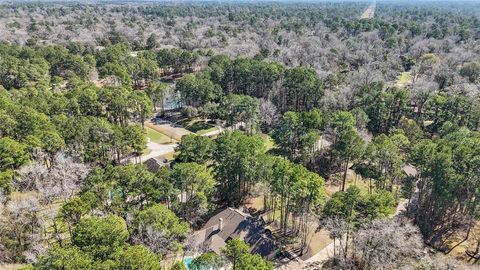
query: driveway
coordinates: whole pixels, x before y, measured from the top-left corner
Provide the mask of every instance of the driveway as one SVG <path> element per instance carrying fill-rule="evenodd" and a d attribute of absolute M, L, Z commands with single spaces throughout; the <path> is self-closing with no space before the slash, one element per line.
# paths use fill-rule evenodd
<path fill-rule="evenodd" d="M 146 155 L 142 155 L 139 159 L 138 157 L 134 157 L 130 158 L 130 162 L 133 163 L 143 162 L 151 158 L 152 158 L 165 155 L 171 153 L 173 153 L 178 145 L 179 144 L 160 144 L 150 141 L 148 142 L 147 143 L 147 148 L 151 150 L 152 151 L 148 154 Z"/>
<path fill-rule="evenodd" d="M 224 132 L 224 128 L 218 125 L 216 125 L 216 130 L 205 133 L 200 136 L 210 137 L 214 137 L 217 136 L 222 133 Z"/>

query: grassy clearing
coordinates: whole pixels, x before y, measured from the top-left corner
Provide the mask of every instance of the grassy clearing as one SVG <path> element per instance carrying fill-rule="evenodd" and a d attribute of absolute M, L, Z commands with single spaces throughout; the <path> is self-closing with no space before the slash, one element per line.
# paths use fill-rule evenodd
<path fill-rule="evenodd" d="M 171 139 L 167 136 L 151 128 L 147 127 L 146 128 L 147 137 L 150 138 L 151 141 L 160 144 L 167 144 L 175 142 L 175 141 Z"/>
<path fill-rule="evenodd" d="M 211 132 L 218 130 L 218 128 L 213 126 L 213 127 L 206 129 L 201 130 L 195 133 L 198 135 L 200 135 L 200 136 L 208 133 Z"/>
<path fill-rule="evenodd" d="M 349 169 L 347 173 L 347 179 L 345 189 L 351 186 L 357 186 L 360 190 L 363 195 L 368 194 L 369 188 L 369 182 L 362 180 L 362 177 L 360 176 L 357 177 L 356 173 L 353 170 Z M 343 177 L 343 171 L 342 173 L 338 173 L 331 176 L 328 182 L 325 186 L 326 190 L 326 194 L 329 198 L 334 193 L 340 190 Z M 374 191 L 374 182 L 372 182 L 372 188 Z"/>
<path fill-rule="evenodd" d="M 412 80 L 412 76 L 410 72 L 402 72 L 398 77 L 397 82 L 397 86 L 402 87 L 404 87 L 408 85 Z"/>
<path fill-rule="evenodd" d="M 374 17 L 375 9 L 375 5 L 371 4 L 373 5 L 369 5 L 367 8 L 362 14 L 360 18 L 361 19 L 370 19 Z"/>
<path fill-rule="evenodd" d="M 273 139 L 270 135 L 261 133 L 263 134 L 259 135 L 264 139 L 265 143 L 265 148 L 266 152 L 267 152 L 272 149 L 276 147 L 275 143 Z"/>

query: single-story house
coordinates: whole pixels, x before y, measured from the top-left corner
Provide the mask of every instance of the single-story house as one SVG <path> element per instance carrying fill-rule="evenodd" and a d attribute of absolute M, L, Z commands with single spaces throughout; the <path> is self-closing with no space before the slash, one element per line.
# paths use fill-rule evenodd
<path fill-rule="evenodd" d="M 156 157 L 155 157 L 148 159 L 144 162 L 143 163 L 150 172 L 155 173 L 162 167 L 166 167 L 171 165 L 170 164 L 167 159 L 163 156 L 158 156 Z"/>
<path fill-rule="evenodd" d="M 209 250 L 219 254 L 226 245 L 229 240 L 236 238 L 243 240 L 250 245 L 250 252 L 258 254 L 265 258 L 273 259 L 279 246 L 272 237 L 271 232 L 265 228 L 265 221 L 260 217 L 254 217 L 237 209 L 230 208 L 226 208 L 210 218 L 203 228 L 192 235 L 190 241 L 203 250 Z"/>

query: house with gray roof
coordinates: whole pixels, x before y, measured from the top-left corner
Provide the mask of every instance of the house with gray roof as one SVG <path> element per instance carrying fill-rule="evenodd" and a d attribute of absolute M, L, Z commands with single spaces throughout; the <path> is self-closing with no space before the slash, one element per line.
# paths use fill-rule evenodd
<path fill-rule="evenodd" d="M 250 252 L 258 254 L 265 258 L 270 259 L 274 258 L 279 246 L 272 237 L 271 232 L 267 229 L 264 220 L 260 217 L 254 217 L 237 209 L 231 208 L 226 208 L 210 218 L 203 228 L 192 235 L 190 240 L 201 249 L 205 251 L 209 250 L 219 254 L 226 245 L 228 241 L 235 238 L 239 238 L 250 245 Z"/>
<path fill-rule="evenodd" d="M 155 173 L 162 167 L 166 167 L 170 166 L 170 164 L 167 159 L 163 156 L 159 156 L 155 157 L 148 159 L 144 162 L 143 163 L 147 168 L 150 172 Z"/>

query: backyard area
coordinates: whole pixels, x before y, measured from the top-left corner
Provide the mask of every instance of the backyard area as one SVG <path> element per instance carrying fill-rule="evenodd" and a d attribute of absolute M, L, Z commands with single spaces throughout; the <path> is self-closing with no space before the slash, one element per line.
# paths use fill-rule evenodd
<path fill-rule="evenodd" d="M 363 180 L 361 176 L 357 176 L 357 175 L 353 170 L 349 169 L 347 172 L 347 175 L 345 189 L 347 189 L 351 186 L 357 186 L 364 195 L 369 193 L 369 185 L 370 185 L 369 181 Z M 333 174 L 325 185 L 326 194 L 329 198 L 334 193 L 340 190 L 343 177 L 343 173 L 336 173 L 338 174 Z M 375 188 L 374 184 L 372 181 L 372 192 Z"/>
<path fill-rule="evenodd" d="M 319 229 L 318 222 L 309 222 L 308 226 L 310 226 L 309 231 L 311 232 L 307 238 L 308 246 L 302 255 L 300 256 L 302 260 L 306 260 L 316 254 L 334 241 L 329 237 L 329 232 L 324 229 Z M 285 234 L 279 231 L 278 227 L 276 226 L 276 222 L 271 222 L 267 228 L 271 230 L 273 234 L 277 241 L 281 241 L 283 245 L 286 244 L 287 249 L 299 255 L 300 253 L 296 239 L 291 235 L 289 233 Z M 250 199 L 246 202 L 245 206 L 248 208 L 255 209 L 258 211 L 262 211 L 264 207 L 263 194 Z M 278 208 L 275 214 L 275 219 L 277 222 L 280 216 L 280 211 Z M 271 213 L 265 216 L 267 220 L 272 214 Z"/>
<path fill-rule="evenodd" d="M 299 246 L 294 236 L 288 234 L 285 235 L 278 230 L 277 223 L 280 216 L 280 211 L 278 208 L 274 214 L 275 217 L 273 222 L 269 224 L 268 228 L 272 231 L 277 240 L 285 244 L 288 250 L 297 254 L 300 256 L 301 261 L 309 262 L 313 260 L 316 261 L 320 257 L 331 256 L 328 253 L 333 250 L 330 246 L 333 242 L 328 231 L 320 226 L 318 220 L 310 222 L 308 223 L 310 233 L 307 238 L 308 247 L 301 256 Z M 365 195 L 369 193 L 370 182 L 357 175 L 354 171 L 349 169 L 347 173 L 347 177 L 346 188 L 354 185 L 358 187 L 363 195 Z M 343 173 L 333 174 L 332 176 L 325 185 L 325 192 L 327 197 L 331 197 L 336 192 L 340 190 L 343 174 Z M 244 206 L 252 210 L 252 212 L 257 212 L 262 213 L 264 206 L 264 195 L 260 192 L 248 200 Z M 271 147 L 274 147 L 273 140 L 267 135 L 262 136 L 266 139 L 266 143 L 271 143 Z M 263 214 L 267 222 L 273 215 L 272 212 Z M 373 182 L 372 184 L 372 190 L 376 190 Z"/>

